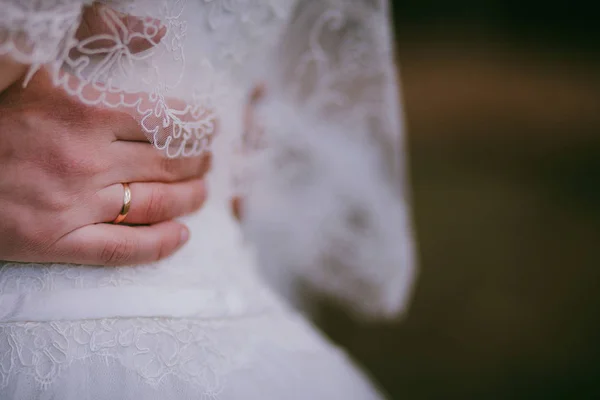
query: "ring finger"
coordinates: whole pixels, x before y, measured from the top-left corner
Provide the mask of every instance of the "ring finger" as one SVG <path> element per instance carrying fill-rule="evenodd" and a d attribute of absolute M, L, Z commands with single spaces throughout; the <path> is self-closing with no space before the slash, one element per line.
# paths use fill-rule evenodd
<path fill-rule="evenodd" d="M 199 179 L 173 183 L 143 182 L 130 183 L 131 198 L 130 209 L 122 223 L 136 225 L 147 225 L 170 220 L 189 214 L 199 209 L 206 199 L 206 187 L 204 181 Z M 124 185 L 116 184 L 103 189 L 97 193 L 96 200 L 98 204 L 96 208 L 100 214 L 95 216 L 95 222 L 113 222 L 120 213 L 124 203 Z"/>

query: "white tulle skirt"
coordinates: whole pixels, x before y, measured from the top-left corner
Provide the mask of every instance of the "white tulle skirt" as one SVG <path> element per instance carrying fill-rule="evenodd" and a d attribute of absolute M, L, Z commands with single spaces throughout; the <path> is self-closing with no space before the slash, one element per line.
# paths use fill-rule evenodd
<path fill-rule="evenodd" d="M 252 257 L 243 244 L 236 226 L 226 212 L 209 207 L 188 220 L 193 240 L 172 258 L 156 265 L 118 269 L 57 265 L 30 265 L 0 264 L 0 400 L 185 400 L 189 399 L 258 400 L 301 399 L 320 400 L 368 400 L 382 398 L 373 385 L 341 350 L 337 349 L 263 284 L 253 266 Z"/>

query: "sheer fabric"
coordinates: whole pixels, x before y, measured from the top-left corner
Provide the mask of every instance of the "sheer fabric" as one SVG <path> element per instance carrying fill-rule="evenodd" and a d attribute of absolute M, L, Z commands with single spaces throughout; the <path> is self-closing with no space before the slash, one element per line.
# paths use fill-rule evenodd
<path fill-rule="evenodd" d="M 345 303 L 362 316 L 391 317 L 403 311 L 409 297 L 414 271 L 410 223 L 405 202 L 406 191 L 398 89 L 394 67 L 388 5 L 386 1 L 305 0 L 298 2 L 291 15 L 275 56 L 278 68 L 267 86 L 273 90 L 260 109 L 267 147 L 256 164 L 245 229 L 258 244 L 261 264 L 277 287 L 283 287 L 292 299 L 301 302 L 297 288 L 306 285 Z"/>
<path fill-rule="evenodd" d="M 283 296 L 296 300 L 295 282 L 308 282 L 316 289 L 340 299 L 364 315 L 391 316 L 404 310 L 413 278 L 412 247 L 404 193 L 400 113 L 392 56 L 387 2 L 378 0 L 129 0 L 90 4 L 75 0 L 0 0 L 0 52 L 32 66 L 23 84 L 40 69 L 48 71 L 54 83 L 90 107 L 114 107 L 135 117 L 153 144 L 168 157 L 192 157 L 211 150 L 214 162 L 208 202 L 200 212 L 186 218 L 193 240 L 170 259 L 151 265 L 112 269 L 64 265 L 26 265 L 0 262 L 0 398 L 68 399 L 142 398 L 254 398 L 369 399 L 381 396 L 344 355 L 320 336 L 262 281 L 265 276 Z M 268 95 L 257 108 L 254 122 L 247 131 L 243 118 L 249 90 L 260 81 L 266 84 Z M 247 195 L 246 219 L 242 231 L 228 212 L 229 196 L 240 191 Z M 249 145 L 248 137 L 260 137 L 260 146 Z M 148 45 L 144 52 L 134 51 L 140 40 Z"/>

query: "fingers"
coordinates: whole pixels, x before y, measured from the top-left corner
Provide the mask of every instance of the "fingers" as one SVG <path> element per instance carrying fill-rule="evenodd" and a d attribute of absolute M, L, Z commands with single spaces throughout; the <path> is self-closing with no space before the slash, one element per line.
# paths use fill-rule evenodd
<path fill-rule="evenodd" d="M 135 54 L 149 49 L 157 45 L 167 32 L 167 28 L 156 19 L 137 17 L 121 13 L 105 5 L 99 3 L 95 3 L 84 9 L 81 23 L 76 33 L 76 37 L 80 42 L 76 49 L 85 53 L 92 52 L 96 53 L 109 51 L 114 47 L 117 40 L 126 44 L 129 50 Z"/>
<path fill-rule="evenodd" d="M 116 140 L 129 141 L 147 141 L 152 140 L 162 144 L 168 136 L 177 141 L 180 141 L 189 134 L 192 141 L 197 139 L 197 131 L 204 131 L 210 140 L 217 129 L 217 122 L 213 112 L 206 109 L 189 105 L 185 101 L 173 98 L 165 98 L 159 106 L 156 100 L 151 100 L 148 93 L 138 93 L 134 94 L 124 94 L 124 104 L 135 104 L 135 107 L 123 106 L 119 105 L 107 112 L 108 123 L 111 127 Z M 85 88 L 92 93 L 85 93 L 87 97 L 94 98 L 96 88 Z M 148 110 L 140 119 L 137 109 Z M 163 105 L 171 115 L 168 118 L 163 114 L 167 112 L 161 109 Z M 113 100 L 109 98 L 109 102 L 119 104 L 120 99 Z M 183 128 L 187 132 L 177 132 Z M 179 125 L 175 123 L 175 119 L 180 121 Z"/>
<path fill-rule="evenodd" d="M 140 17 L 129 15 L 119 12 L 104 4 L 95 1 L 92 5 L 84 7 L 81 22 L 75 35 L 78 41 L 71 51 L 76 55 L 81 55 L 80 64 L 88 63 L 91 57 L 112 55 L 117 47 L 127 46 L 130 53 L 139 53 L 150 49 L 156 46 L 163 40 L 167 33 L 167 27 L 157 19 L 146 17 Z M 93 82 L 83 82 L 74 76 L 65 73 L 61 77 L 64 86 L 66 86 L 73 92 L 79 93 L 79 97 L 89 104 L 102 106 L 110 104 L 113 108 L 121 108 L 134 113 L 140 97 L 134 93 L 116 92 L 107 88 L 99 90 L 102 84 L 98 79 Z M 148 140 L 139 129 L 129 132 L 137 132 L 136 140 Z"/>
<path fill-rule="evenodd" d="M 209 111 L 190 106 L 183 101 L 171 98 L 160 99 L 160 103 L 155 99 L 150 99 L 150 94 L 114 92 L 110 90 L 98 90 L 99 81 L 93 85 L 83 84 L 77 79 L 67 74 L 62 78 L 67 82 L 67 86 L 80 93 L 81 98 L 85 99 L 88 104 L 111 105 L 115 114 L 121 111 L 121 115 L 115 115 L 115 123 L 110 124 L 117 140 L 152 142 L 162 145 L 168 140 L 182 141 L 182 146 L 186 149 L 201 140 L 196 137 L 198 129 L 198 120 L 209 121 L 211 116 Z M 138 17 L 121 13 L 105 5 L 96 2 L 84 9 L 81 23 L 76 33 L 79 42 L 73 50 L 88 57 L 100 54 L 108 54 L 114 51 L 115 47 L 124 44 L 131 52 L 136 53 L 148 50 L 157 45 L 167 35 L 167 28 L 158 19 Z M 175 126 L 174 120 L 197 123 L 186 127 L 186 134 L 179 132 L 180 126 Z M 187 134 L 192 136 L 190 141 L 181 139 Z M 144 114 L 141 120 L 135 121 L 133 116 L 137 117 Z M 203 127 L 202 131 L 210 131 L 210 127 Z M 147 109 L 148 113 L 136 112 Z"/>
<path fill-rule="evenodd" d="M 146 132 L 140 124 L 133 116 L 137 116 L 137 111 L 133 108 L 128 108 L 124 107 L 119 109 L 108 109 L 104 110 L 104 117 L 114 136 L 114 141 L 126 141 L 150 143 L 150 135 Z M 140 98 L 148 95 L 139 93 Z"/>
<path fill-rule="evenodd" d="M 211 153 L 206 153 L 199 157 L 179 158 L 168 158 L 149 144 L 117 141 L 113 143 L 108 158 L 114 167 L 103 179 L 106 180 L 100 183 L 107 186 L 116 182 L 173 182 L 203 177 L 211 169 L 212 159 Z"/>
<path fill-rule="evenodd" d="M 154 262 L 169 256 L 189 240 L 189 230 L 183 225 L 176 222 L 170 221 L 149 226 L 141 226 L 133 227 L 120 225 L 104 224 L 89 225 L 78 229 L 61 238 L 56 244 L 54 248 L 58 256 L 57 262 L 92 265 L 110 266 L 133 265 Z"/>
<path fill-rule="evenodd" d="M 128 224 L 140 224 L 147 225 L 166 221 L 192 213 L 198 210 L 206 199 L 206 186 L 202 180 L 192 180 L 183 182 L 167 184 L 161 183 L 133 183 L 129 185 L 131 192 L 131 204 L 129 212 L 123 223 Z M 97 204 L 95 209 L 100 211 L 93 222 L 112 222 L 119 214 L 123 205 L 124 188 L 120 183 L 104 189 L 98 193 L 96 200 Z"/>

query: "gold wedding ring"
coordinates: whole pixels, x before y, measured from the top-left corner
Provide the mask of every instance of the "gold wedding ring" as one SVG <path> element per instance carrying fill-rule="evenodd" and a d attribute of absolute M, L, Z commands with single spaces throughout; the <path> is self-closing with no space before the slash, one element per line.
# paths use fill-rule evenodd
<path fill-rule="evenodd" d="M 115 219 L 112 224 L 118 224 L 122 223 L 125 219 L 129 211 L 131 204 L 131 198 L 132 200 L 131 191 L 128 183 L 122 183 L 123 189 L 124 189 L 123 204 L 122 208 L 119 214 Z"/>

